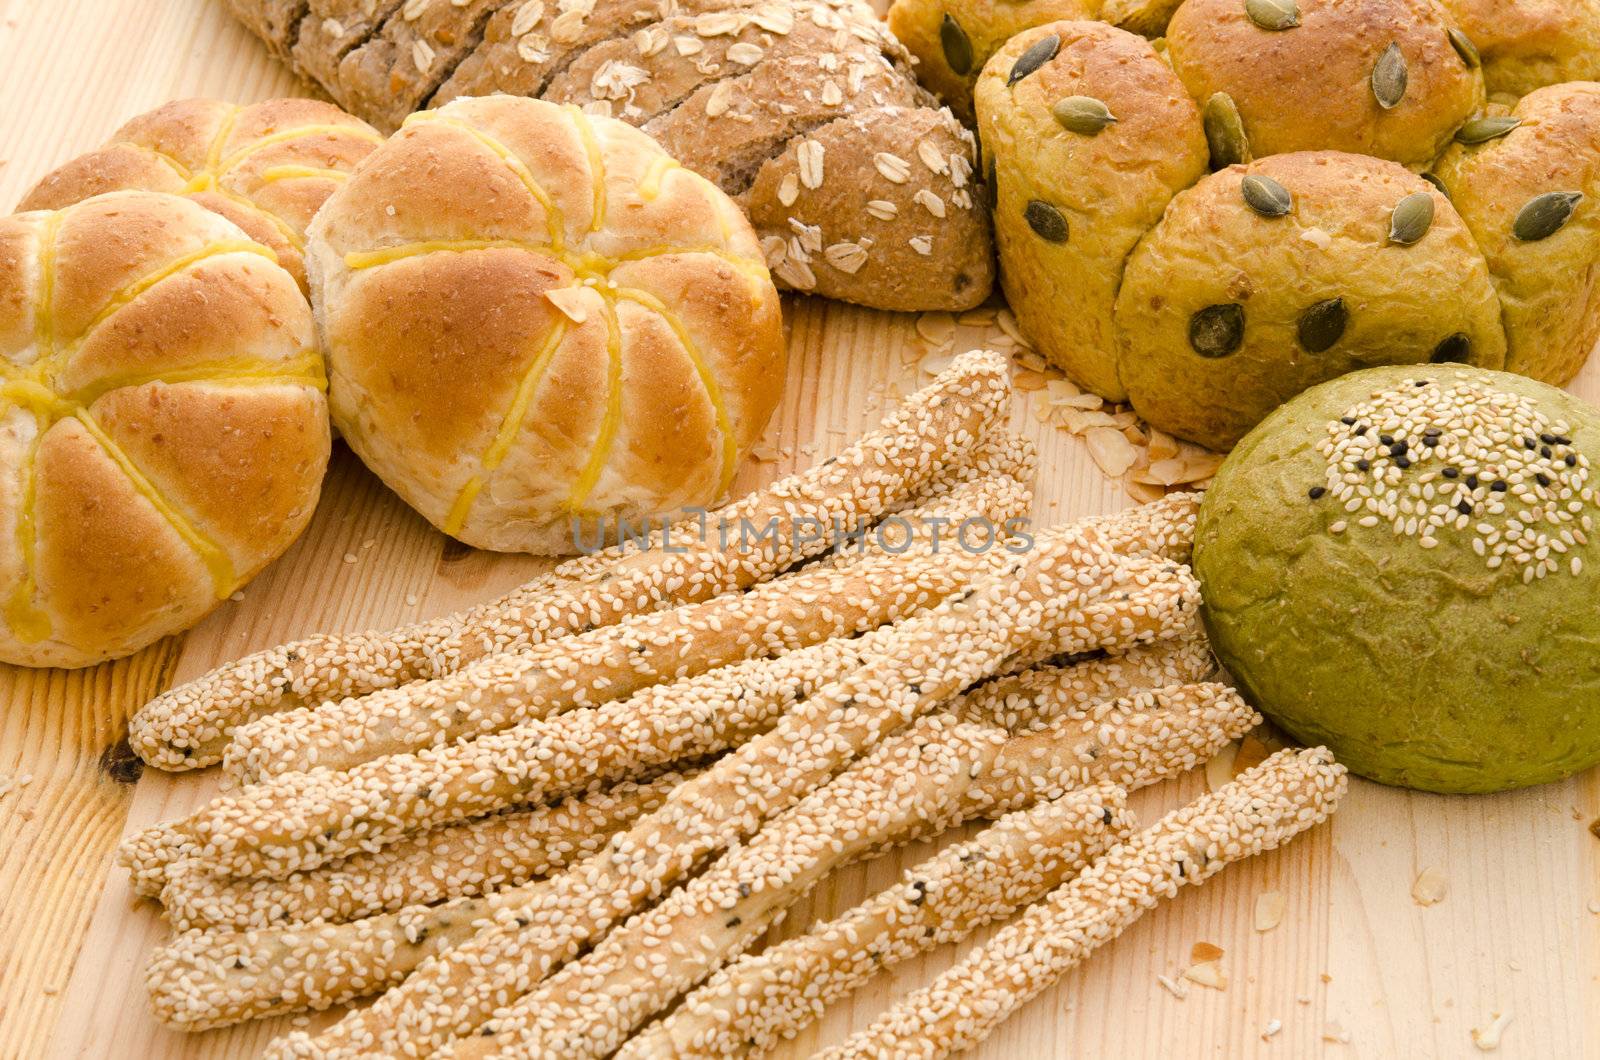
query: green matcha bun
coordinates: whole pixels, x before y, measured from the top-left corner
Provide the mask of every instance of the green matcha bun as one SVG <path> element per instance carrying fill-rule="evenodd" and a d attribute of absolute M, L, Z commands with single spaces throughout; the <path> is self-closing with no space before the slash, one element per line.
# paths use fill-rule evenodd
<path fill-rule="evenodd" d="M 1490 792 L 1558 780 L 1600 762 L 1600 548 L 1592 539 L 1600 505 L 1591 464 L 1600 454 L 1600 411 L 1555 388 L 1519 376 L 1453 364 L 1378 366 L 1310 388 L 1258 424 L 1224 462 L 1201 507 L 1193 562 L 1204 591 L 1205 619 L 1216 653 L 1257 708 L 1302 742 L 1327 744 L 1350 770 L 1383 783 L 1440 792 Z"/>

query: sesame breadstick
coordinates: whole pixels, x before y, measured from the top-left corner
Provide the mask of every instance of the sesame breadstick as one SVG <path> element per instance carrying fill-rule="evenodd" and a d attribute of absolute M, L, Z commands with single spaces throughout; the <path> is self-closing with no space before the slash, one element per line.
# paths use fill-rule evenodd
<path fill-rule="evenodd" d="M 167 946 L 152 966 L 150 982 L 159 1014 L 183 1027 L 201 1028 L 303 1007 L 327 1007 L 398 982 L 432 952 L 461 942 L 463 921 L 497 909 L 534 907 L 542 896 L 563 893 L 559 878 L 501 891 L 488 904 L 440 906 L 437 925 L 425 910 L 412 910 L 339 926 L 295 926 L 271 931 L 190 933 Z M 923 791 L 913 808 L 931 833 L 973 817 L 999 815 L 1026 804 L 1101 781 L 1139 788 L 1197 765 L 1226 743 L 1260 722 L 1252 710 L 1223 685 L 1191 685 L 1140 692 L 1122 699 L 1069 709 L 1045 723 L 1014 734 L 993 722 L 968 720 L 967 697 L 961 697 L 937 725 L 966 739 L 969 752 L 988 764 L 960 782 L 960 797 L 946 800 L 943 817 L 936 816 L 934 795 Z M 1058 680 L 1062 688 L 1083 684 L 1063 669 Z M 649 833 L 643 821 L 633 831 L 641 843 Z M 566 915 L 580 916 L 581 906 L 559 906 Z M 417 938 L 436 939 L 431 948 L 414 945 Z M 220 952 L 239 965 L 213 959 Z"/>
<path fill-rule="evenodd" d="M 1261 721 L 1236 693 L 1222 685 L 1201 685 L 1144 693 L 1086 712 L 1067 715 L 1020 735 L 946 714 L 923 718 L 791 809 L 768 822 L 755 836 L 652 908 L 606 936 L 590 953 L 562 968 L 484 1025 L 478 1036 L 457 1043 L 456 1056 L 557 1055 L 567 1058 L 607 1056 L 640 1024 L 721 964 L 730 926 L 786 906 L 828 872 L 877 847 L 938 833 L 977 817 L 995 817 L 1101 780 L 1141 787 L 1191 769 Z M 700 939 L 701 945 L 673 949 L 672 939 Z"/>
<path fill-rule="evenodd" d="M 443 676 L 478 658 L 616 622 L 624 618 L 745 588 L 827 547 L 826 535 L 799 531 L 808 526 L 851 532 L 906 503 L 942 468 L 961 459 L 1008 410 L 1010 392 L 1008 359 L 989 350 L 963 355 L 927 387 L 907 399 L 880 427 L 834 458 L 740 498 L 717 514 L 726 526 L 777 530 L 752 541 L 737 533 L 725 546 L 719 533 L 698 534 L 698 518 L 679 525 L 681 548 L 624 546 L 572 561 L 495 602 L 461 613 L 387 632 L 321 636 L 258 652 L 155 698 L 136 714 L 130 727 L 129 743 L 145 762 L 169 770 L 191 769 L 218 762 L 233 728 L 251 719 L 285 708 L 367 693 L 413 680 Z"/>
<path fill-rule="evenodd" d="M 886 552 L 873 544 L 836 562 L 806 567 L 737 593 L 628 618 L 612 625 L 478 661 L 449 676 L 261 718 L 238 728 L 224 760 L 228 772 L 243 783 L 323 767 L 346 770 L 385 755 L 402 754 L 496 731 L 555 712 L 617 700 L 648 686 L 680 679 L 747 658 L 760 657 L 867 630 L 940 599 L 995 564 L 1003 542 L 978 553 L 932 537 L 937 529 L 906 520 L 903 527 L 917 526 L 915 540 Z M 935 506 L 1000 525 L 1023 518 L 1032 501 L 1030 487 L 1007 475 L 995 475 L 960 485 Z"/>
<path fill-rule="evenodd" d="M 426 905 L 512 887 L 562 869 L 598 850 L 608 837 L 659 806 L 672 788 L 692 774 L 669 772 L 641 782 L 626 780 L 607 788 L 593 788 L 550 805 L 512 811 L 422 831 L 374 853 L 364 853 L 278 881 L 233 879 L 215 876 L 198 859 L 180 863 L 170 871 L 160 897 L 173 930 L 263 928 L 314 921 L 347 922 L 416 905 Z"/>
<path fill-rule="evenodd" d="M 130 887 L 136 896 L 149 898 L 158 898 L 175 865 L 199 855 L 199 845 L 170 822 L 146 828 L 124 839 L 118 849 L 116 863 L 130 871 Z"/>
<path fill-rule="evenodd" d="M 1082 795 L 1068 795 L 1008 814 L 970 840 L 952 847 L 907 870 L 901 881 L 835 919 L 755 955 L 746 955 L 724 966 L 671 1013 L 623 1043 L 614 1060 L 688 1060 L 694 1058 L 763 1055 L 821 1016 L 825 1007 L 859 988 L 881 971 L 944 944 L 960 941 L 982 926 L 1007 917 L 1051 891 L 1126 834 L 1125 830 L 1086 827 Z"/>
<path fill-rule="evenodd" d="M 904 999 L 842 1045 L 818 1055 L 829 1060 L 941 1057 L 977 1044 L 1020 1007 L 1185 884 L 1198 884 L 1233 862 L 1276 847 L 1324 819 L 1334 810 L 1346 787 L 1346 772 L 1324 748 L 1280 752 L 1224 787 L 1171 814 L 1108 853 L 926 987 Z"/>
<path fill-rule="evenodd" d="M 1055 655 L 1105 648 L 1120 649 L 1193 631 L 1199 594 L 1188 568 L 1164 560 L 1120 559 L 1101 552 L 1083 527 L 1068 527 L 1039 534 L 1032 551 L 1017 559 L 1009 570 L 905 623 L 891 651 L 885 651 L 798 706 L 770 732 L 739 747 L 701 776 L 675 790 L 665 806 L 612 840 L 606 850 L 536 888 L 527 900 L 466 943 L 422 964 L 403 985 L 312 1038 L 292 1034 L 277 1047 L 281 1056 L 345 1056 L 373 1050 L 423 1053 L 476 1028 L 504 1001 L 522 994 L 617 922 L 659 895 L 710 855 L 752 834 L 765 819 L 792 805 L 868 748 L 973 683 L 994 673 Z M 227 1002 L 229 991 L 213 990 L 214 1000 Z"/>

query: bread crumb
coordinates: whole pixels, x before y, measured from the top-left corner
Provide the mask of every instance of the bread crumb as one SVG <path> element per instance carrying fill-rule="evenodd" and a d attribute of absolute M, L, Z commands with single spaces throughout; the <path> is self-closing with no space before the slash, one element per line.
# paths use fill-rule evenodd
<path fill-rule="evenodd" d="M 1416 904 L 1426 907 L 1439 903 L 1448 895 L 1448 880 L 1440 870 L 1434 867 L 1430 867 L 1423 870 L 1416 878 L 1410 891 Z"/>
<path fill-rule="evenodd" d="M 1207 961 L 1194 964 L 1184 971 L 1183 978 L 1201 985 L 1218 990 L 1226 990 L 1227 980 L 1216 961 Z"/>
<path fill-rule="evenodd" d="M 1268 1041 L 1282 1030 L 1282 1021 L 1274 1018 L 1269 1021 L 1264 1028 L 1260 1036 L 1263 1041 Z"/>
<path fill-rule="evenodd" d="M 358 561 L 357 556 L 353 553 L 347 553 L 343 557 L 343 561 L 347 564 L 354 564 Z"/>
<path fill-rule="evenodd" d="M 1208 791 L 1215 792 L 1230 783 L 1234 777 L 1233 764 L 1239 749 L 1238 742 L 1231 742 L 1205 763 L 1204 768 Z"/>
<path fill-rule="evenodd" d="M 1180 1001 L 1188 997 L 1189 991 L 1188 986 L 1182 982 L 1176 981 L 1165 975 L 1157 975 L 1157 980 L 1159 984 Z"/>
<path fill-rule="evenodd" d="M 1281 923 L 1287 904 L 1286 895 L 1279 891 L 1269 891 L 1261 893 L 1255 902 L 1253 924 L 1255 930 L 1259 932 L 1271 931 Z"/>
<path fill-rule="evenodd" d="M 1322 1041 L 1346 1044 L 1351 1040 L 1350 1034 L 1337 1021 L 1331 1020 L 1324 1024 L 1321 1034 Z"/>
<path fill-rule="evenodd" d="M 1481 1052 L 1495 1051 L 1500 1046 L 1502 1034 L 1511 1021 L 1510 1013 L 1494 1012 L 1489 1023 L 1486 1027 L 1471 1029 L 1470 1036 L 1473 1043 Z"/>
<path fill-rule="evenodd" d="M 1201 941 L 1193 945 L 1191 951 L 1191 961 L 1198 963 L 1214 962 L 1219 960 L 1226 954 L 1223 949 L 1209 942 Z"/>
<path fill-rule="evenodd" d="M 231 594 L 230 595 L 229 599 L 234 602 L 241 602 L 245 599 L 245 595 L 243 591 L 236 591 Z"/>

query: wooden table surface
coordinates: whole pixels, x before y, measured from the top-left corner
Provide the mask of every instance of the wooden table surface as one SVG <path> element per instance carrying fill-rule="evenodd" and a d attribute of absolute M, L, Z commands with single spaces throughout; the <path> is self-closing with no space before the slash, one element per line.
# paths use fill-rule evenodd
<path fill-rule="evenodd" d="M 1161 908 L 1002 1028 L 977 1054 L 987 1058 L 1426 1057 L 1477 1056 L 1470 1032 L 1507 1013 L 1499 1057 L 1600 1057 L 1600 843 L 1585 826 L 1600 815 L 1600 771 L 1558 785 L 1492 798 L 1433 798 L 1357 783 L 1334 822 Z M 211 794 L 214 779 L 143 774 L 119 746 L 130 712 L 157 691 L 248 651 L 310 632 L 398 624 L 493 596 L 539 569 L 539 561 L 472 552 L 432 531 L 341 450 L 312 527 L 288 554 L 195 630 L 119 662 L 79 672 L 0 670 L 0 1060 L 40 1057 L 234 1058 L 254 1055 L 288 1020 L 187 1037 L 163 1030 L 148 1015 L 141 978 L 145 954 L 164 932 L 154 908 L 134 905 L 112 852 L 122 834 L 192 808 Z M 0 0 L 0 200 L 9 206 L 46 169 L 99 143 L 124 119 L 169 99 L 200 94 L 241 101 L 305 91 L 210 0 Z M 818 301 L 791 303 L 790 385 L 771 432 L 772 451 L 743 469 L 743 487 L 838 451 L 917 379 L 915 319 Z M 1041 395 L 1019 394 L 1015 425 L 1038 438 L 1043 460 L 1036 517 L 1044 524 L 1129 503 L 1100 473 L 1077 438 L 1036 420 L 1028 403 Z M 831 1042 L 952 962 L 950 947 L 881 977 L 810 1030 L 785 1055 L 800 1056 Z M 782 933 L 839 912 L 892 881 L 927 849 L 917 847 L 835 875 L 795 909 Z M 1223 947 L 1226 990 L 1193 987 L 1182 1000 L 1157 982 L 1186 968 L 1195 942 Z M 1135 797 L 1145 820 L 1203 789 L 1194 775 Z M 1281 926 L 1261 933 L 1251 927 L 1255 897 L 1271 889 L 1288 896 Z M 1448 897 L 1425 909 L 1410 897 L 1414 878 L 1430 866 L 1445 875 Z M 1600 368 L 1593 364 L 1575 390 L 1600 399 Z M 988 339 L 983 329 L 963 329 L 962 347 Z"/>

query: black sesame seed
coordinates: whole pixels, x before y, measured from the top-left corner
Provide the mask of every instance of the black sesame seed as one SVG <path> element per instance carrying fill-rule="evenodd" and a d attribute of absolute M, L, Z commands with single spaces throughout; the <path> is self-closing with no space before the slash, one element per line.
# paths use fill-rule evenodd
<path fill-rule="evenodd" d="M 1570 467 L 1576 466 L 1577 462 L 1577 455 L 1569 453 L 1563 458 L 1566 465 Z"/>
<path fill-rule="evenodd" d="M 1469 488 L 1477 489 L 1479 485 L 1479 479 L 1477 475 L 1473 474 L 1467 477 L 1465 481 Z"/>
<path fill-rule="evenodd" d="M 1386 446 L 1394 445 L 1394 439 L 1391 435 L 1385 434 L 1380 434 L 1380 443 Z"/>
<path fill-rule="evenodd" d="M 1473 505 L 1468 501 L 1462 500 L 1457 506 L 1457 510 L 1462 514 L 1467 515 L 1471 515 L 1474 510 Z"/>
<path fill-rule="evenodd" d="M 1503 480 L 1497 480 L 1491 483 L 1490 489 L 1495 492 L 1505 493 L 1509 488 L 1507 482 Z"/>
<path fill-rule="evenodd" d="M 1419 380 L 1415 381 L 1415 387 L 1421 388 L 1425 387 L 1430 384 L 1428 380 Z"/>
<path fill-rule="evenodd" d="M 1442 433 L 1441 429 L 1436 427 L 1429 427 L 1423 432 L 1425 437 L 1439 437 Z"/>
<path fill-rule="evenodd" d="M 1347 426 L 1354 426 L 1357 422 L 1353 417 L 1345 416 L 1347 417 L 1342 417 L 1340 422 Z"/>
<path fill-rule="evenodd" d="M 1313 500 L 1318 500 L 1328 493 L 1325 487 L 1318 485 L 1310 488 L 1309 493 L 1309 497 Z"/>
<path fill-rule="evenodd" d="M 1571 445 L 1571 439 L 1565 436 L 1556 436 L 1554 444 L 1561 445 Z"/>
<path fill-rule="evenodd" d="M 1532 451 L 1537 448 L 1537 440 L 1531 437 L 1526 437 L 1523 441 L 1525 449 Z"/>
<path fill-rule="evenodd" d="M 1369 460 L 1365 458 L 1359 458 L 1356 462 L 1356 467 L 1361 471 L 1366 471 L 1370 469 L 1371 465 Z"/>
<path fill-rule="evenodd" d="M 1395 463 L 1399 468 L 1404 469 L 1409 468 L 1412 462 L 1405 455 L 1400 455 L 1395 458 Z"/>
<path fill-rule="evenodd" d="M 1369 429 L 1364 425 L 1357 428 L 1355 432 L 1356 436 L 1364 436 Z"/>
<path fill-rule="evenodd" d="M 1443 477 L 1450 479 L 1456 479 L 1459 475 L 1459 471 L 1452 467 L 1447 467 L 1442 470 Z"/>
<path fill-rule="evenodd" d="M 1390 455 L 1397 458 L 1405 456 L 1408 450 L 1408 446 L 1402 442 L 1390 446 Z"/>
<path fill-rule="evenodd" d="M 1536 473 L 1536 480 L 1540 486 L 1549 486 L 1551 482 L 1549 477 L 1542 473 Z"/>
<path fill-rule="evenodd" d="M 1539 437 L 1540 441 L 1548 445 L 1556 444 L 1557 436 L 1550 433 L 1542 433 Z"/>
<path fill-rule="evenodd" d="M 1427 447 L 1431 448 L 1436 447 L 1439 443 L 1439 438 L 1431 436 L 1423 438 L 1423 444 Z"/>
<path fill-rule="evenodd" d="M 1548 446 L 1543 446 L 1540 450 L 1541 456 L 1547 459 L 1552 458 L 1552 449 Z"/>

